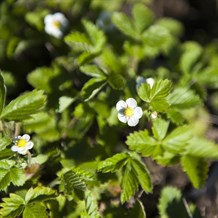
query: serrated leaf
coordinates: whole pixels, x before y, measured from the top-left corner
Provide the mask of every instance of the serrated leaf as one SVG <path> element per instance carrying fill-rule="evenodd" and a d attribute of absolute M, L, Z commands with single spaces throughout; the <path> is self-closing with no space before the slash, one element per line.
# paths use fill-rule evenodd
<path fill-rule="evenodd" d="M 64 39 L 67 44 L 72 47 L 76 51 L 84 51 L 91 52 L 93 51 L 93 47 L 91 43 L 89 38 L 83 33 L 77 32 L 73 32 L 69 34 L 64 38 Z"/>
<path fill-rule="evenodd" d="M 195 92 L 186 88 L 178 88 L 173 91 L 173 92 L 169 94 L 168 98 L 167 98 L 171 106 L 171 107 L 181 109 L 187 109 L 194 106 L 198 105 L 200 102 L 200 98 L 194 93 Z"/>
<path fill-rule="evenodd" d="M 183 44 L 183 49 L 184 51 L 181 57 L 180 62 L 180 66 L 181 70 L 185 73 L 191 73 L 191 71 L 193 67 L 196 63 L 200 57 L 203 51 L 202 47 L 198 44 L 195 42 L 185 42 L 187 43 Z"/>
<path fill-rule="evenodd" d="M 144 6 L 146 5 L 142 4 L 135 4 L 133 8 L 132 13 L 134 20 L 134 25 L 136 30 L 139 34 L 143 32 L 143 30 L 151 24 L 154 20 L 154 15 L 151 10 Z"/>
<path fill-rule="evenodd" d="M 28 202 L 40 202 L 45 201 L 51 199 L 55 197 L 55 191 L 47 187 L 40 186 L 35 188 L 30 188 L 27 192 L 25 197 L 25 201 Z"/>
<path fill-rule="evenodd" d="M 139 183 L 144 191 L 148 192 L 152 192 L 152 184 L 149 172 L 145 165 L 140 161 L 135 159 L 131 162 L 132 164 L 132 166 Z"/>
<path fill-rule="evenodd" d="M 0 161 L 0 190 L 4 190 L 6 188 L 12 183 L 16 186 L 20 186 L 24 184 L 25 182 L 25 175 L 23 170 L 15 167 L 12 167 L 9 163 L 4 161 Z"/>
<path fill-rule="evenodd" d="M 129 163 L 127 163 L 123 168 L 122 172 L 121 185 L 122 190 L 121 195 L 121 203 L 123 203 L 129 200 L 135 193 L 138 189 L 138 182 L 137 178 L 133 172 L 132 171 L 132 165 Z"/>
<path fill-rule="evenodd" d="M 208 175 L 208 163 L 202 158 L 200 158 L 192 156 L 185 156 L 181 158 L 181 163 L 184 170 L 187 174 L 190 180 L 195 188 L 199 188 L 203 186 Z"/>
<path fill-rule="evenodd" d="M 106 41 L 106 38 L 103 31 L 102 31 L 95 25 L 89 21 L 85 20 L 82 21 L 82 22 L 85 28 L 90 40 L 92 43 L 94 47 L 94 51 L 97 52 L 101 51 L 101 50 L 103 47 Z"/>
<path fill-rule="evenodd" d="M 161 197 L 160 197 L 158 206 L 159 214 L 161 218 L 172 218 L 176 217 L 181 218 L 189 217 L 189 215 L 186 211 L 186 209 L 182 201 L 182 196 L 180 190 L 174 187 L 166 187 L 162 190 L 161 195 Z"/>
<path fill-rule="evenodd" d="M 38 90 L 34 90 L 31 92 L 27 92 L 13 100 L 6 106 L 2 112 L 1 117 L 1 118 L 9 120 L 17 120 L 15 121 L 24 120 L 30 118 L 31 116 L 32 115 L 42 110 L 45 105 L 46 99 L 45 94 L 44 96 L 43 91 Z"/>
<path fill-rule="evenodd" d="M 6 91 L 6 87 L 4 81 L 4 79 L 1 73 L 0 71 L 0 115 L 4 107 L 5 101 Z"/>
<path fill-rule="evenodd" d="M 2 215 L 2 217 L 13 218 L 19 216 L 22 212 L 24 208 L 25 202 L 23 198 L 18 195 L 11 193 L 9 196 L 9 198 L 3 198 L 3 203 L 0 204 L 0 205 L 2 208 L 0 210 L 0 215 Z"/>
<path fill-rule="evenodd" d="M 3 136 L 4 137 L 0 137 L 0 151 L 4 150 L 8 144 L 9 145 L 11 143 L 11 139 L 8 138 Z"/>
<path fill-rule="evenodd" d="M 167 112 L 167 117 L 174 123 L 178 125 L 179 125 L 183 124 L 184 120 L 184 119 L 181 113 L 178 111 L 174 109 L 170 108 Z"/>
<path fill-rule="evenodd" d="M 112 20 L 114 24 L 120 31 L 126 35 L 131 37 L 134 38 L 135 36 L 135 31 L 134 26 L 132 22 L 128 16 L 124 14 L 119 12 L 115 12 L 112 17 Z"/>
<path fill-rule="evenodd" d="M 174 130 L 168 135 L 167 136 L 162 142 L 163 148 L 167 150 L 165 151 L 171 152 L 177 154 L 179 154 L 184 151 L 186 146 L 188 146 L 189 141 L 192 137 L 193 135 L 190 126 L 180 126 L 182 127 L 178 127 Z"/>
<path fill-rule="evenodd" d="M 153 123 L 152 131 L 154 135 L 155 138 L 161 141 L 161 140 L 165 138 L 169 125 L 169 121 L 166 121 L 162 119 L 156 119 Z"/>
<path fill-rule="evenodd" d="M 112 71 L 108 76 L 108 82 L 112 88 L 117 89 L 123 89 L 124 85 L 124 79 L 121 74 L 117 73 Z"/>
<path fill-rule="evenodd" d="M 86 217 L 90 217 L 91 218 L 91 217 L 96 218 L 100 217 L 98 210 L 98 204 L 96 198 L 94 197 L 92 192 L 90 191 L 86 191 L 85 196 L 85 202 L 86 212 L 88 216 Z"/>
<path fill-rule="evenodd" d="M 110 172 L 114 172 L 118 170 L 123 167 L 126 163 L 128 156 L 126 153 L 118 153 L 111 157 L 106 159 L 105 160 L 100 162 L 99 164 L 98 162 L 98 171 L 104 172 L 105 173 Z"/>
<path fill-rule="evenodd" d="M 149 136 L 148 131 L 146 130 L 142 131 L 135 132 L 130 134 L 127 138 L 126 144 L 128 145 L 131 150 L 136 151 L 140 153 L 144 156 L 155 156 L 162 152 L 162 151 L 158 145 L 157 146 L 156 140 Z"/>
<path fill-rule="evenodd" d="M 150 104 L 156 112 L 157 111 L 163 111 L 167 109 L 169 105 L 166 99 L 170 92 L 172 83 L 168 80 L 167 79 L 165 80 L 160 80 L 156 81 L 152 87 L 151 89 L 148 83 L 143 83 L 139 86 L 138 93 L 139 97 L 144 101 L 150 103 Z"/>
<path fill-rule="evenodd" d="M 194 137 L 189 141 L 189 144 L 186 148 L 186 153 L 189 155 L 197 157 L 204 158 L 218 159 L 218 144 L 217 144 L 212 141 L 210 141 L 204 138 L 200 138 Z"/>
<path fill-rule="evenodd" d="M 83 65 L 85 66 L 81 66 L 80 69 L 83 73 L 89 76 L 94 77 L 105 77 L 105 74 L 98 66 L 94 65 Z"/>
<path fill-rule="evenodd" d="M 76 174 L 76 173 L 72 171 L 68 171 L 68 172 L 64 174 L 62 178 L 64 187 L 67 193 L 70 194 L 74 193 L 75 190 L 79 190 L 83 192 L 86 190 L 86 186 L 85 182 L 81 179 L 81 177 Z"/>
<path fill-rule="evenodd" d="M 106 83 L 106 78 L 102 77 L 98 78 L 93 78 L 91 79 L 87 82 L 86 82 L 81 91 L 81 94 L 82 96 L 85 100 L 86 101 L 90 100 L 92 98 L 103 88 Z"/>
<path fill-rule="evenodd" d="M 49 217 L 46 211 L 46 207 L 41 203 L 31 203 L 26 205 L 23 213 L 23 218 L 47 218 Z"/>

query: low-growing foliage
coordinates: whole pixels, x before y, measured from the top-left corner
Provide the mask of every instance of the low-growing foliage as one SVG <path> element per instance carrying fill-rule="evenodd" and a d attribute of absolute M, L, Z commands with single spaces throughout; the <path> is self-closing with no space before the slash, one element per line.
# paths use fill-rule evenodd
<path fill-rule="evenodd" d="M 111 217 L 146 217 L 143 199 L 152 194 L 156 187 L 150 167 L 146 165 L 146 158 L 163 167 L 180 166 L 187 176 L 192 186 L 197 189 L 201 188 L 207 179 L 210 165 L 213 161 L 218 160 L 218 145 L 212 140 L 206 137 L 206 133 L 211 126 L 207 104 L 209 88 L 211 96 L 218 87 L 218 51 L 206 45 L 204 47 L 195 41 L 180 41 L 184 29 L 180 22 L 169 18 L 156 18 L 146 1 L 134 1 L 128 14 L 121 10 L 124 0 L 111 0 L 111 8 L 106 11 L 104 1 L 7 1 L 0 3 L 1 14 L 0 23 L 0 62 L 1 66 L 0 85 L 0 187 L 2 199 L 0 203 L 0 216 L 9 218 L 22 217 L 26 218 L 41 217 L 80 217 L 84 218 Z M 189 203 L 178 188 L 165 186 L 162 190 L 158 204 L 159 215 L 163 218 L 188 217 L 200 217 L 195 206 Z M 50 20 L 44 20 L 48 15 Z"/>

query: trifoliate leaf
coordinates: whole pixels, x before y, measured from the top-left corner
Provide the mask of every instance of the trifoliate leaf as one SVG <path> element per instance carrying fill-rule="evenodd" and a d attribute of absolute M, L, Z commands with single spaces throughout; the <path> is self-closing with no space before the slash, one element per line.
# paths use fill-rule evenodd
<path fill-rule="evenodd" d="M 146 130 L 142 131 L 134 132 L 127 137 L 126 145 L 127 144 L 131 150 L 141 153 L 144 156 L 155 156 L 163 152 L 157 143 L 156 140 L 149 136 L 148 131 Z"/>
<path fill-rule="evenodd" d="M 45 105 L 46 100 L 46 96 L 42 93 L 44 92 L 39 90 L 34 90 L 31 92 L 27 92 L 13 100 L 6 106 L 2 112 L 1 117 L 1 118 L 9 120 L 24 120 L 30 118 L 31 116 L 32 115 L 42 110 Z"/>
<path fill-rule="evenodd" d="M 189 142 L 189 141 L 193 135 L 192 136 L 192 131 L 190 126 L 180 126 L 182 127 L 178 127 L 174 130 L 168 135 L 167 136 L 162 142 L 163 148 L 167 150 L 165 151 L 171 152 L 177 154 L 179 154 L 184 151 L 186 146 L 188 146 Z"/>
<path fill-rule="evenodd" d="M 0 213 L 1 217 L 5 217 L 12 218 L 20 216 L 24 208 L 25 202 L 23 198 L 18 195 L 11 193 L 8 198 L 4 198 L 2 199 L 3 203 L 0 203 L 0 207 L 3 207 L 0 209 Z"/>
<path fill-rule="evenodd" d="M 110 172 L 114 172 L 121 169 L 126 163 L 128 156 L 126 153 L 118 153 L 111 157 L 106 159 L 107 160 L 101 161 L 98 165 L 98 171 L 101 171 L 105 173 Z"/>
<path fill-rule="evenodd" d="M 148 192 L 152 192 L 152 184 L 151 179 L 149 173 L 149 172 L 146 167 L 145 164 L 138 160 L 134 159 L 131 163 L 132 163 L 132 167 L 134 172 L 135 172 L 135 176 L 137 177 L 139 183 L 144 191 Z"/>
<path fill-rule="evenodd" d="M 131 163 L 128 162 L 123 168 L 122 173 L 121 186 L 122 190 L 121 195 L 121 203 L 123 203 L 129 200 L 135 193 L 138 189 L 138 181 L 136 176 L 133 172 Z"/>
<path fill-rule="evenodd" d="M 206 179 L 207 179 L 208 173 L 208 163 L 202 158 L 200 158 L 192 156 L 185 156 L 181 158 L 181 163 L 185 172 L 186 172 L 190 180 L 195 188 L 199 188 L 204 184 Z"/>
<path fill-rule="evenodd" d="M 169 105 L 166 99 L 170 92 L 172 83 L 168 80 L 167 79 L 165 80 L 160 80 L 156 81 L 152 87 L 152 88 L 146 83 L 141 84 L 138 90 L 139 97 L 144 101 L 150 103 L 154 111 L 162 111 L 166 110 L 169 106 Z"/>
<path fill-rule="evenodd" d="M 2 111 L 5 103 L 6 88 L 4 81 L 4 79 L 1 73 L 0 74 L 0 115 Z"/>
<path fill-rule="evenodd" d="M 156 119 L 153 123 L 152 131 L 154 135 L 155 138 L 159 140 L 165 139 L 163 138 L 165 137 L 169 126 L 169 122 L 162 119 Z"/>
<path fill-rule="evenodd" d="M 102 77 L 98 78 L 93 78 L 91 79 L 87 82 L 86 82 L 81 91 L 81 94 L 82 96 L 85 100 L 86 101 L 90 100 L 92 98 L 103 88 L 106 83 L 106 78 Z"/>
<path fill-rule="evenodd" d="M 200 102 L 200 98 L 191 90 L 187 88 L 177 88 L 171 93 L 170 94 L 167 99 L 171 106 L 171 107 L 181 109 L 185 109 L 198 105 Z"/>
<path fill-rule="evenodd" d="M 136 33 L 135 30 L 134 26 L 132 22 L 128 16 L 124 14 L 119 12 L 115 12 L 112 17 L 112 20 L 114 24 L 120 31 L 126 35 L 131 37 L 134 38 L 135 38 Z"/>
<path fill-rule="evenodd" d="M 204 138 L 193 137 L 189 142 L 189 144 L 186 148 L 186 153 L 189 155 L 197 157 L 204 158 L 218 159 L 218 145 L 212 141 L 210 141 Z"/>
<path fill-rule="evenodd" d="M 139 34 L 143 32 L 144 29 L 150 25 L 151 25 L 154 20 L 154 15 L 151 10 L 144 6 L 146 5 L 143 4 L 135 4 L 133 8 L 132 13 L 134 20 L 134 25 L 136 30 Z"/>
<path fill-rule="evenodd" d="M 85 65 L 80 67 L 81 72 L 82 72 L 87 75 L 93 77 L 105 77 L 105 73 L 98 67 L 95 65 Z"/>
<path fill-rule="evenodd" d="M 183 49 L 184 51 L 181 57 L 180 62 L 180 66 L 181 70 L 185 73 L 192 73 L 191 71 L 193 67 L 196 63 L 200 57 L 203 51 L 201 46 L 195 42 L 193 42 L 189 41 L 191 42 L 187 42 L 183 45 Z"/>
<path fill-rule="evenodd" d="M 25 208 L 23 212 L 23 218 L 48 218 L 48 215 L 46 211 L 46 207 L 41 203 L 32 203 L 25 205 Z"/>
<path fill-rule="evenodd" d="M 0 137 L 0 151 L 4 150 L 8 144 L 9 145 L 11 142 L 11 140 L 9 138 L 5 137 Z"/>
<path fill-rule="evenodd" d="M 16 186 L 20 186 L 24 184 L 25 182 L 25 175 L 23 170 L 15 167 L 12 167 L 11 164 L 6 161 L 2 161 L 4 160 L 0 161 L 0 190 L 4 190 L 6 188 L 12 183 Z"/>
<path fill-rule="evenodd" d="M 41 202 L 51 199 L 55 197 L 55 191 L 47 187 L 40 186 L 35 188 L 30 188 L 27 192 L 25 197 L 25 201 L 28 202 Z"/>

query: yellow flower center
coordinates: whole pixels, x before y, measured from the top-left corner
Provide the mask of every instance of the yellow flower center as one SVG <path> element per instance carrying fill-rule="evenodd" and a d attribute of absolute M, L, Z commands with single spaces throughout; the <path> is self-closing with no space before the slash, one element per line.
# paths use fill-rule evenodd
<path fill-rule="evenodd" d="M 57 28 L 60 29 L 61 25 L 62 24 L 58 21 L 53 21 L 53 25 Z"/>
<path fill-rule="evenodd" d="M 133 114 L 133 109 L 128 107 L 127 107 L 124 112 L 124 115 L 127 117 L 131 117 Z"/>
<path fill-rule="evenodd" d="M 19 139 L 18 143 L 17 141 L 17 146 L 20 147 L 25 147 L 27 143 L 28 142 L 24 139 Z"/>

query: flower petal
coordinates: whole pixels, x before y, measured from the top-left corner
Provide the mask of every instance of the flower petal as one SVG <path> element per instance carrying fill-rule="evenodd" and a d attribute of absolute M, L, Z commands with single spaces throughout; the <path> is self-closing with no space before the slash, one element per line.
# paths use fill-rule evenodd
<path fill-rule="evenodd" d="M 132 127 L 137 125 L 139 121 L 140 120 L 136 117 L 132 116 L 133 117 L 130 117 L 127 124 Z"/>
<path fill-rule="evenodd" d="M 116 109 L 117 111 L 121 111 L 127 107 L 127 105 L 125 101 L 121 100 L 119 101 L 118 101 L 116 105 Z"/>
<path fill-rule="evenodd" d="M 138 119 L 140 119 L 142 117 L 143 113 L 142 109 L 140 108 L 142 107 L 136 107 L 134 110 L 134 115 L 132 115 Z"/>
<path fill-rule="evenodd" d="M 32 141 L 29 141 L 26 145 L 26 147 L 28 150 L 32 148 L 34 144 Z"/>
<path fill-rule="evenodd" d="M 126 102 L 128 106 L 129 107 L 134 109 L 137 105 L 137 103 L 135 99 L 133 98 L 128 98 L 126 101 Z"/>
<path fill-rule="evenodd" d="M 150 86 L 150 88 L 152 88 L 154 84 L 154 82 L 155 82 L 153 78 L 147 78 L 146 81 Z"/>
<path fill-rule="evenodd" d="M 11 147 L 11 149 L 13 152 L 17 152 L 18 150 L 18 146 L 14 145 Z"/>
<path fill-rule="evenodd" d="M 17 152 L 20 154 L 25 155 L 27 153 L 28 149 L 25 147 L 23 147 L 19 148 L 19 146 Z"/>
<path fill-rule="evenodd" d="M 30 139 L 30 136 L 28 134 L 24 134 L 21 138 L 25 139 L 27 143 Z"/>
<path fill-rule="evenodd" d="M 124 122 L 122 123 L 127 123 L 127 119 L 125 115 L 121 113 L 118 113 L 118 117 L 119 121 Z"/>

